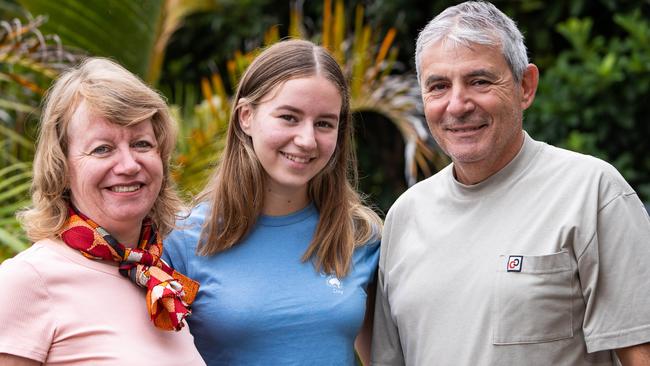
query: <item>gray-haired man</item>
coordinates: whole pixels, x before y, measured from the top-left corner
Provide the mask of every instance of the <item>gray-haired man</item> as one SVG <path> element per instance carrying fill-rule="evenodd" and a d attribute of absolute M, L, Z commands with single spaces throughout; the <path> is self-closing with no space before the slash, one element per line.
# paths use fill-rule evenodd
<path fill-rule="evenodd" d="M 636 193 L 612 166 L 595 158 L 559 149 L 531 139 L 522 128 L 523 111 L 533 103 L 538 80 L 538 67 L 529 63 L 522 36 L 514 22 L 488 2 L 468 2 L 449 8 L 432 20 L 417 38 L 416 63 L 429 128 L 441 148 L 451 157 L 453 164 L 408 190 L 394 205 L 387 216 L 382 243 L 373 342 L 373 365 L 613 365 L 616 353 L 625 365 L 650 365 L 650 249 L 650 219 Z"/>

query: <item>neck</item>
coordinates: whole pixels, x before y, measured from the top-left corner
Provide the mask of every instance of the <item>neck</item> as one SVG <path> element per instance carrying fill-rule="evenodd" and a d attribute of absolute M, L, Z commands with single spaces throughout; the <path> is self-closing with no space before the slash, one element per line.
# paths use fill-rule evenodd
<path fill-rule="evenodd" d="M 127 228 L 117 228 L 111 227 L 111 228 L 101 225 L 98 221 L 98 224 L 104 228 L 108 233 L 120 243 L 126 247 L 131 248 L 137 247 L 140 235 L 141 229 L 141 222 L 139 222 L 137 226 L 131 225 Z"/>
<path fill-rule="evenodd" d="M 285 191 L 281 191 L 267 186 L 264 198 L 264 203 L 262 211 L 263 214 L 271 216 L 283 216 L 297 211 L 305 207 L 309 204 L 306 187 L 298 191 L 289 192 Z"/>

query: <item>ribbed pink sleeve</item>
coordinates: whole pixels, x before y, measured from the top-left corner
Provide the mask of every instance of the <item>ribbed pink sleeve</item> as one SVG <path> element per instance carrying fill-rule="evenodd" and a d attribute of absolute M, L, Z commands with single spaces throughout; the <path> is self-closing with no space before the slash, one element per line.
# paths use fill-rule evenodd
<path fill-rule="evenodd" d="M 6 353 L 31 359 L 41 362 L 45 361 L 53 338 L 54 330 L 54 322 L 52 318 L 52 310 L 48 309 L 49 301 L 46 284 L 32 265 L 18 256 L 18 258 L 6 260 L 0 267 L 0 353 Z"/>

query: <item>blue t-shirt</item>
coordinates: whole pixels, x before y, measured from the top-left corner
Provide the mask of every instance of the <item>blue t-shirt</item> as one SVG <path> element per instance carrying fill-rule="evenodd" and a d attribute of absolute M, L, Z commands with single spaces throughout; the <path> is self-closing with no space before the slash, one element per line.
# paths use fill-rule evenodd
<path fill-rule="evenodd" d="M 197 256 L 196 250 L 202 226 L 209 212 L 208 206 L 203 204 L 196 207 L 189 218 L 178 223 L 179 229 L 172 232 L 165 241 L 163 258 L 178 271 L 200 282 L 201 287 L 192 307 L 192 314 L 188 319 L 189 327 L 199 351 L 208 365 L 355 365 L 353 342 L 362 324 L 365 312 L 367 286 L 374 278 L 379 256 L 379 241 L 356 248 L 353 257 L 353 264 L 348 275 L 342 278 L 317 272 L 311 261 L 302 262 L 301 259 L 313 237 L 319 218 L 318 210 L 312 205 L 286 216 L 260 216 L 255 227 L 245 239 L 227 251 L 211 256 Z"/>

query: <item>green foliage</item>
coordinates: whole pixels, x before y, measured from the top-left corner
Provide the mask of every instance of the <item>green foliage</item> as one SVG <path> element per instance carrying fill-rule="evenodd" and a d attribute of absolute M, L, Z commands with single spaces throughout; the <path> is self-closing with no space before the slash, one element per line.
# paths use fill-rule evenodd
<path fill-rule="evenodd" d="M 288 2 L 275 0 L 220 0 L 214 2 L 214 6 L 208 11 L 197 12 L 188 16 L 182 23 L 177 31 L 172 34 L 167 47 L 160 83 L 171 92 L 167 95 L 176 99 L 177 86 L 179 95 L 185 93 L 184 88 L 179 82 L 186 85 L 198 85 L 202 77 L 218 72 L 225 73 L 225 63 L 232 58 L 234 53 L 240 50 L 249 51 L 260 44 L 264 43 L 262 38 L 265 30 L 276 24 L 287 24 L 281 18 L 289 9 Z"/>
<path fill-rule="evenodd" d="M 2 204 L 0 207 L 0 249 L 0 259 L 2 253 L 13 254 L 27 248 L 29 242 L 23 232 L 14 215 L 15 211 L 29 205 L 29 199 L 27 194 L 31 183 L 32 172 L 31 169 L 31 163 L 22 162 L 13 164 L 0 169 L 0 201 Z"/>
<path fill-rule="evenodd" d="M 560 53 L 554 63 L 541 71 L 540 84 L 535 102 L 526 115 L 525 126 L 530 133 L 537 138 L 574 150 L 597 156 L 612 163 L 626 178 L 646 202 L 650 197 L 650 155 L 647 142 L 650 137 L 650 126 L 647 122 L 647 117 L 650 113 L 650 56 L 650 23 L 638 10 L 627 14 L 613 14 L 613 20 L 624 33 L 623 37 L 614 36 L 592 35 L 594 24 L 591 18 L 571 18 L 557 25 L 556 29 L 570 43 L 571 48 Z"/>
<path fill-rule="evenodd" d="M 39 113 L 38 105 L 42 96 L 54 77 L 65 67 L 76 60 L 75 56 L 62 48 L 57 37 L 53 35 L 43 35 L 39 29 L 46 19 L 38 17 L 27 22 L 15 18 L 10 21 L 0 20 L 0 190 L 0 259 L 12 255 L 27 247 L 28 241 L 14 215 L 15 211 L 29 205 L 29 190 L 32 174 L 32 160 L 34 152 L 34 137 L 35 120 Z"/>
<path fill-rule="evenodd" d="M 24 125 L 24 120 L 19 118 L 27 114 L 32 113 L 37 106 L 44 91 L 51 81 L 73 56 L 62 49 L 56 36 L 44 36 L 39 28 L 46 20 L 42 17 L 38 17 L 26 23 L 16 18 L 10 21 L 0 20 L 0 120 L 9 126 Z"/>
<path fill-rule="evenodd" d="M 150 62 L 156 30 L 162 9 L 162 2 L 149 0 L 136 2 L 110 1 L 87 1 L 65 0 L 56 1 L 42 0 L 20 0 L 21 4 L 33 14 L 40 14 L 49 17 L 49 22 L 42 28 L 46 32 L 58 34 L 64 43 L 94 55 L 114 57 L 127 68 L 144 77 Z"/>
<path fill-rule="evenodd" d="M 219 74 L 214 74 L 210 80 L 206 79 L 202 81 L 202 95 L 203 100 L 199 102 L 199 96 L 195 93 L 193 88 L 186 88 L 184 94 L 178 96 L 177 102 L 181 102 L 182 108 L 174 107 L 172 111 L 180 126 L 178 142 L 176 148 L 174 169 L 172 173 L 174 178 L 186 199 L 190 200 L 202 189 L 210 174 L 225 144 L 225 136 L 230 110 L 230 103 Z"/>
<path fill-rule="evenodd" d="M 150 83 L 155 84 L 159 78 L 167 42 L 169 38 L 187 14 L 214 6 L 214 2 L 209 0 L 175 0 L 108 1 L 64 0 L 55 1 L 45 0 L 18 0 L 22 5 L 33 14 L 39 14 L 47 16 L 51 20 L 43 26 L 43 31 L 59 35 L 64 44 L 70 47 L 75 47 L 94 56 L 111 57 Z"/>

